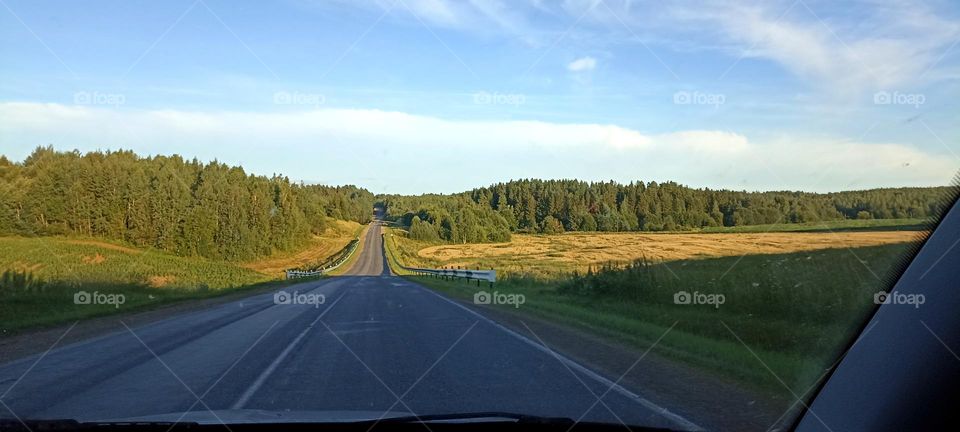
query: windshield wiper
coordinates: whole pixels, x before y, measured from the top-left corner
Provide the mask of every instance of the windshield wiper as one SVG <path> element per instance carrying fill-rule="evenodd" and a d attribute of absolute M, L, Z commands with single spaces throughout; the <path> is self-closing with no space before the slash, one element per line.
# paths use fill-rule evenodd
<path fill-rule="evenodd" d="M 473 420 L 494 419 L 502 419 L 515 423 L 526 423 L 573 424 L 574 420 L 562 417 L 543 417 L 507 412 L 492 411 L 490 412 L 475 412 L 444 414 L 433 414 L 427 415 L 394 417 L 386 418 L 380 420 L 366 421 L 361 423 L 414 423 L 421 422 L 426 423 L 435 422 Z"/>
<path fill-rule="evenodd" d="M 380 420 L 366 421 L 354 423 L 367 425 L 380 424 L 430 424 L 443 423 L 447 424 L 478 423 L 503 423 L 530 426 L 537 425 L 544 426 L 551 430 L 562 430 L 567 431 L 571 429 L 578 430 L 623 430 L 625 426 L 630 430 L 644 432 L 676 432 L 670 429 L 657 428 L 623 424 L 576 421 L 566 417 L 547 417 L 507 412 L 492 411 L 490 412 L 476 412 L 393 417 Z"/>

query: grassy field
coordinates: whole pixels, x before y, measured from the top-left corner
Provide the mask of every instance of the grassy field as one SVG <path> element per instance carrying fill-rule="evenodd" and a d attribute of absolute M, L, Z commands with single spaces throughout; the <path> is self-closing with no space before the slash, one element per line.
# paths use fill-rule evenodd
<path fill-rule="evenodd" d="M 909 231 L 920 231 L 929 229 L 929 223 L 928 219 L 904 218 L 902 219 L 880 219 L 846 220 L 800 223 L 769 224 L 726 227 L 712 227 L 704 228 L 699 232 L 726 233 L 755 233 L 778 232 L 828 232 L 857 231 L 892 231 L 896 230 Z"/>
<path fill-rule="evenodd" d="M 267 258 L 244 263 L 243 266 L 261 273 L 276 277 L 282 276 L 283 272 L 288 269 L 303 267 L 322 262 L 342 249 L 352 240 L 358 237 L 364 226 L 354 221 L 330 220 L 331 224 L 322 235 L 313 237 L 307 247 L 301 250 L 294 252 L 279 253 Z"/>
<path fill-rule="evenodd" d="M 922 237 L 925 232 L 904 230 L 878 231 L 719 233 L 567 233 L 559 235 L 533 235 L 515 234 L 509 243 L 467 244 L 432 244 L 409 239 L 401 229 L 391 229 L 391 240 L 401 260 L 408 265 L 427 267 L 460 266 L 471 268 L 494 268 L 503 272 L 546 276 L 581 271 L 612 262 L 628 263 L 639 258 L 657 262 L 698 259 L 731 256 L 800 252 L 834 248 L 853 248 L 909 242 Z"/>
<path fill-rule="evenodd" d="M 213 290 L 239 286 L 270 280 L 270 276 L 229 262 L 176 256 L 162 252 L 132 248 L 99 240 L 84 240 L 53 237 L 26 238 L 21 237 L 0 237 L 0 272 L 7 270 L 32 273 L 34 277 L 51 283 L 80 286 L 106 284 L 131 284 L 154 288 L 191 288 L 206 287 Z"/>
<path fill-rule="evenodd" d="M 249 267 L 266 269 L 278 265 L 280 258 L 272 257 L 271 264 L 257 266 L 196 258 L 186 258 L 151 250 L 143 250 L 101 240 L 53 237 L 28 238 L 20 237 L 0 237 L 0 334 L 7 334 L 29 328 L 47 326 L 89 317 L 148 308 L 183 300 L 205 298 L 232 292 L 285 284 L 276 273 L 264 274 Z M 83 292 L 99 295 L 101 299 L 124 297 L 122 304 L 74 304 L 74 295 Z M 308 255 L 293 254 L 287 259 L 295 260 Z M 319 256 L 315 249 L 310 249 L 311 256 Z"/>
<path fill-rule="evenodd" d="M 503 294 L 523 294 L 527 301 L 517 310 L 588 329 L 645 349 L 675 323 L 656 351 L 775 392 L 784 390 L 781 385 L 751 353 L 750 349 L 793 389 L 806 389 L 818 379 L 875 306 L 872 295 L 883 288 L 922 233 L 914 231 L 755 233 L 687 234 L 569 234 L 550 236 L 515 235 L 512 243 L 480 245 L 429 245 L 408 240 L 398 228 L 390 230 L 387 241 L 389 262 L 415 266 L 462 265 L 524 270 L 503 272 L 494 289 Z M 410 275 L 406 276 L 451 295 L 469 300 L 480 289 L 470 284 Z M 680 293 L 723 294 L 721 305 L 674 304 L 674 295 Z M 627 261 L 645 256 L 649 259 L 627 264 L 602 264 L 611 261 Z M 592 266 L 590 274 L 571 272 Z"/>

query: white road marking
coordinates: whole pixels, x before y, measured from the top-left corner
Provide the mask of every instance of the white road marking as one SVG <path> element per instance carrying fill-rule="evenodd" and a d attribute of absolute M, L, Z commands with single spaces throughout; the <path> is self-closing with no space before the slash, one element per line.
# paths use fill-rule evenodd
<path fill-rule="evenodd" d="M 608 379 L 571 359 L 516 332 L 471 309 L 419 284 L 414 284 L 419 288 L 427 291 L 441 299 L 471 314 L 518 339 L 536 349 L 540 351 L 555 357 L 568 366 L 578 371 L 647 408 L 672 421 L 684 429 L 692 431 L 701 431 L 705 429 L 681 416 L 666 409 Z"/>
<path fill-rule="evenodd" d="M 241 409 L 264 383 L 280 364 L 299 343 L 303 338 L 325 314 L 335 306 L 346 293 L 348 291 L 344 289 L 334 302 L 327 307 L 323 312 L 302 331 L 298 335 L 264 370 L 244 393 L 238 399 L 231 407 L 231 409 Z"/>

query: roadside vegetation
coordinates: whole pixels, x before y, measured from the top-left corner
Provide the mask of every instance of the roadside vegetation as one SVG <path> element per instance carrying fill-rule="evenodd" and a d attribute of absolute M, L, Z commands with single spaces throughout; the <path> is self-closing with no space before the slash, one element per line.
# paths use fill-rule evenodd
<path fill-rule="evenodd" d="M 194 257 L 182 257 L 152 249 L 140 249 L 121 243 L 86 237 L 0 237 L 0 336 L 26 329 L 53 325 L 90 317 L 141 310 L 179 301 L 212 297 L 242 291 L 264 289 L 306 281 L 302 279 L 283 281 L 283 270 L 334 260 L 364 227 L 354 222 L 337 221 L 323 235 L 314 237 L 310 247 L 296 253 L 269 257 L 263 261 L 235 262 Z M 123 304 L 75 304 L 73 295 L 81 292 L 96 293 L 102 297 L 123 295 Z"/>
<path fill-rule="evenodd" d="M 182 300 L 203 298 L 280 283 L 276 278 L 224 261 L 180 257 L 154 250 L 143 250 L 95 239 L 51 237 L 38 238 L 0 237 L 0 335 L 28 328 L 58 324 L 89 317 L 148 308 Z M 75 304 L 74 295 L 81 292 L 96 293 L 104 299 L 111 295 L 123 295 L 123 304 Z"/>
<path fill-rule="evenodd" d="M 307 270 L 318 267 L 331 260 L 359 236 L 365 226 L 353 221 L 332 220 L 322 234 L 313 236 L 304 248 L 293 252 L 280 252 L 265 258 L 242 263 L 244 267 L 272 276 L 278 277 L 283 275 L 285 270 L 292 269 Z"/>
<path fill-rule="evenodd" d="M 357 235 L 357 243 L 356 247 L 349 251 L 346 251 L 347 254 L 345 260 L 336 268 L 326 273 L 333 276 L 342 275 L 349 271 L 356 262 L 365 246 L 367 229 L 370 229 L 371 224 L 366 224 L 361 229 Z"/>

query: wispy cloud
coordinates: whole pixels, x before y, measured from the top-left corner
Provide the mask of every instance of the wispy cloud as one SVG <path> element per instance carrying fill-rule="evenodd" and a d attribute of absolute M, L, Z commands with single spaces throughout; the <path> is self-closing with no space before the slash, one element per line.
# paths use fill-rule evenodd
<path fill-rule="evenodd" d="M 924 81 L 924 71 L 935 66 L 939 59 L 960 36 L 960 23 L 942 18 L 926 4 L 911 1 L 889 2 L 882 5 L 870 1 L 856 2 L 839 10 L 817 10 L 802 0 L 788 0 L 784 2 L 737 3 L 721 2 L 695 8 L 674 8 L 673 13 L 676 20 L 696 24 L 696 28 L 709 31 L 732 43 L 741 57 L 770 59 L 807 81 L 829 86 L 831 90 L 869 89 L 916 85 Z"/>
<path fill-rule="evenodd" d="M 567 0 L 555 3 L 532 0 L 505 3 L 501 0 L 400 0 L 406 3 L 411 11 L 429 24 L 448 29 L 501 35 L 535 44 L 552 43 L 559 35 L 570 32 L 564 40 L 577 40 L 583 44 L 620 44 L 631 40 L 682 51 L 711 50 L 727 53 L 731 63 L 719 65 L 715 74 L 722 78 L 737 71 L 737 64 L 744 59 L 761 59 L 774 62 L 812 86 L 847 92 L 921 84 L 945 76 L 937 70 L 950 49 L 960 38 L 960 20 L 942 10 L 945 6 L 910 0 L 883 2 L 861 0 L 845 3 L 829 3 L 810 0 L 780 0 L 769 2 L 734 0 L 672 3 L 668 5 L 654 0 L 604 0 L 603 6 L 596 6 L 597 0 Z M 348 4 L 387 6 L 394 0 L 378 0 L 374 3 L 352 2 Z M 569 28 L 570 21 L 579 23 Z M 594 63 L 583 62 L 584 68 Z"/>
<path fill-rule="evenodd" d="M 593 57 L 587 56 L 576 59 L 567 65 L 567 69 L 572 72 L 582 72 L 591 71 L 596 68 L 597 61 Z"/>
<path fill-rule="evenodd" d="M 522 2 L 495 0 L 382 0 L 365 1 L 345 0 L 335 0 L 331 3 L 343 7 L 367 9 L 377 13 L 390 10 L 391 19 L 406 19 L 416 25 L 423 23 L 432 27 L 483 34 L 500 34 L 518 38 L 529 45 L 542 45 L 539 34 L 542 30 L 530 22 L 530 13 L 536 9 L 536 5 Z M 324 3 L 317 3 L 322 7 Z"/>

